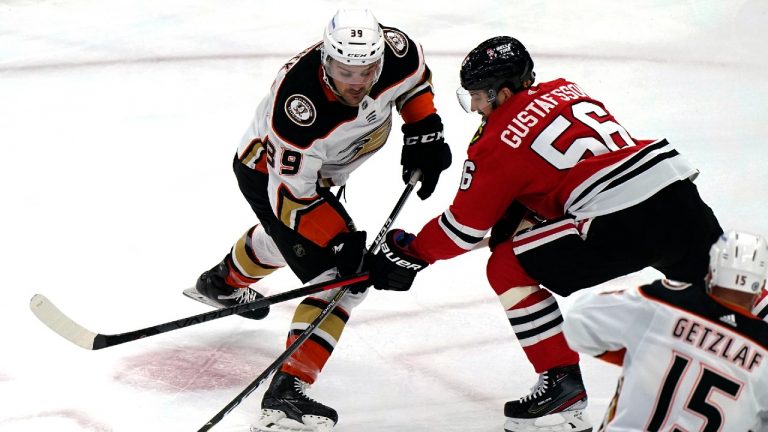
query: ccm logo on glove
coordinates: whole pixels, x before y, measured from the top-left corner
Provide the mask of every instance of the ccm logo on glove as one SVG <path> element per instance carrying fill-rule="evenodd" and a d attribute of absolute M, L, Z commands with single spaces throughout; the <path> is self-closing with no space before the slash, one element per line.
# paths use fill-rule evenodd
<path fill-rule="evenodd" d="M 443 140 L 444 136 L 443 131 L 439 131 L 437 132 L 420 135 L 412 136 L 408 137 L 404 137 L 404 145 L 413 145 L 421 143 L 428 143 Z"/>
<path fill-rule="evenodd" d="M 401 163 L 403 167 L 403 181 L 407 184 L 414 170 L 420 170 L 422 174 L 420 187 L 417 193 L 421 199 L 426 199 L 434 192 L 441 172 L 450 166 L 452 157 L 450 147 L 445 143 L 442 122 L 438 114 L 433 113 L 414 123 L 407 123 L 402 126 L 403 142 L 401 157 Z"/>
<path fill-rule="evenodd" d="M 381 251 L 386 258 L 393 263 L 399 266 L 404 268 L 413 270 L 418 271 L 422 269 L 423 265 L 418 264 L 410 262 L 395 255 L 388 246 L 386 242 L 381 245 Z"/>

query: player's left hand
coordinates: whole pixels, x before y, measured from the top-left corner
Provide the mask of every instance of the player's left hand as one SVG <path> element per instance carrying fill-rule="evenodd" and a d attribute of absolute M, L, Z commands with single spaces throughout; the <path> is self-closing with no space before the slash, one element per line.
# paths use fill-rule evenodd
<path fill-rule="evenodd" d="M 498 245 L 507 241 L 520 232 L 544 220 L 541 219 L 516 200 L 507 208 L 501 219 L 495 223 L 491 230 L 489 242 L 489 247 L 492 252 Z"/>
<path fill-rule="evenodd" d="M 435 190 L 441 172 L 450 166 L 452 157 L 450 147 L 444 142 L 443 127 L 439 114 L 433 113 L 423 119 L 411 124 L 404 124 L 402 128 L 404 143 L 401 156 L 401 163 L 403 167 L 403 180 L 407 183 L 415 170 L 422 170 L 421 186 L 417 192 L 418 196 L 423 200 L 429 197 Z"/>
<path fill-rule="evenodd" d="M 366 253 L 366 231 L 353 231 L 351 232 L 342 232 L 336 236 L 329 242 L 328 247 L 333 255 L 335 260 L 337 269 L 340 277 L 352 276 L 363 271 L 364 257 Z"/>
<path fill-rule="evenodd" d="M 367 270 L 368 254 L 366 248 L 366 231 L 353 231 L 351 232 L 343 232 L 334 237 L 329 243 L 328 247 L 334 258 L 339 277 L 342 278 L 359 274 Z M 350 292 L 357 293 L 364 291 L 371 285 L 370 277 L 368 280 L 349 286 Z"/>
<path fill-rule="evenodd" d="M 492 251 L 500 244 L 510 239 L 515 233 L 518 227 L 528 211 L 519 201 L 515 200 L 510 205 L 502 216 L 493 226 L 490 233 L 489 248 Z"/>

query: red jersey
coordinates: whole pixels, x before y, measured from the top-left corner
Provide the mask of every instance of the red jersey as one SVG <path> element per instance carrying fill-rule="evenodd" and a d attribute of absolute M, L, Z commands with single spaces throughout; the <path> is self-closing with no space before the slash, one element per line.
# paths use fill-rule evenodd
<path fill-rule="evenodd" d="M 665 141 L 635 140 L 598 101 L 591 98 L 578 85 L 563 79 L 556 79 L 517 93 L 492 112 L 483 122 L 470 143 L 459 189 L 449 209 L 426 225 L 411 245 L 411 250 L 429 262 L 452 257 L 471 249 L 501 217 L 515 199 L 542 218 L 550 220 L 569 215 L 578 220 L 615 212 L 639 203 L 675 181 L 696 176 L 698 172 Z"/>

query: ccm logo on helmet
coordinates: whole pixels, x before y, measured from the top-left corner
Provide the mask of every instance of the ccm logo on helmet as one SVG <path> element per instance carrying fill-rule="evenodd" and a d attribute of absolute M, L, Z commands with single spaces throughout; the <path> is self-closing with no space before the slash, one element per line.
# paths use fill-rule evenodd
<path fill-rule="evenodd" d="M 418 271 L 422 268 L 422 265 L 416 264 L 403 259 L 396 256 L 390 249 L 385 242 L 381 247 L 381 248 L 386 258 L 398 266 L 413 270 Z"/>
<path fill-rule="evenodd" d="M 438 131 L 440 132 L 435 132 L 427 134 L 417 136 L 407 137 L 405 140 L 405 145 L 412 145 L 420 143 L 427 143 L 437 141 L 443 138 L 443 131 Z"/>

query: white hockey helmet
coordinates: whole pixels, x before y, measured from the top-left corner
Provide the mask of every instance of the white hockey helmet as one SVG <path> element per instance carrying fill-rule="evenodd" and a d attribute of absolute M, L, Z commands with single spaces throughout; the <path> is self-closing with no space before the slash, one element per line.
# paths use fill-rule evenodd
<path fill-rule="evenodd" d="M 340 62 L 344 64 L 361 66 L 373 64 L 384 56 L 385 44 L 383 31 L 373 14 L 368 9 L 340 9 L 329 22 L 324 32 L 323 39 L 323 53 Z"/>
<path fill-rule="evenodd" d="M 369 10 L 349 9 L 339 9 L 329 23 L 324 32 L 321 54 L 324 74 L 338 81 L 349 84 L 372 86 L 379 79 L 383 66 L 385 43 L 383 31 L 375 17 Z"/>
<path fill-rule="evenodd" d="M 716 286 L 757 295 L 764 286 L 768 272 L 768 243 L 763 237 L 743 232 L 729 231 L 722 235 L 712 246 L 710 250 L 710 261 L 709 268 L 710 274 L 709 287 Z"/>

